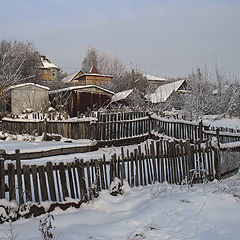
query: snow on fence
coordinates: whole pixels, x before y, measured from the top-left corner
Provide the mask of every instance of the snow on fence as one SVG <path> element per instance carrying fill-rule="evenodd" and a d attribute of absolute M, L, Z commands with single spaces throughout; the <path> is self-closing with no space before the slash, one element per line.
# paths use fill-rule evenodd
<path fill-rule="evenodd" d="M 212 140 L 216 136 L 221 143 L 227 143 L 231 142 L 240 141 L 240 130 L 238 130 L 227 128 L 219 128 L 211 127 L 202 123 L 202 121 L 198 122 L 182 120 L 168 119 L 162 117 L 152 113 L 151 118 L 151 125 L 150 127 L 152 131 L 165 134 L 168 136 L 173 137 L 177 139 L 189 139 L 191 143 L 199 139 L 202 141 L 205 139 Z"/>
<path fill-rule="evenodd" d="M 133 137 L 143 137 L 148 135 L 150 126 L 149 117 L 146 112 L 129 112 L 127 113 L 111 113 L 107 114 L 103 113 L 98 113 L 96 118 L 88 117 L 82 118 L 78 118 L 63 120 L 41 120 L 36 119 L 32 120 L 24 119 L 18 119 L 4 118 L 2 124 L 2 131 L 4 131 L 13 134 L 36 134 L 41 135 L 45 132 L 51 134 L 57 134 L 67 138 L 76 139 L 94 139 L 100 142 L 110 141 L 110 145 L 113 140 L 120 140 Z"/>
<path fill-rule="evenodd" d="M 89 152 L 98 150 L 98 145 L 97 147 L 96 142 L 91 142 L 91 144 L 83 146 L 73 146 L 67 147 L 55 148 L 47 150 L 36 151 L 26 152 L 20 152 L 20 158 L 23 159 L 34 159 L 48 157 L 53 156 L 70 154 L 81 153 Z M 17 155 L 16 151 L 15 153 L 6 153 L 2 156 L 7 160 L 16 160 L 17 156 Z"/>
<path fill-rule="evenodd" d="M 240 141 L 236 142 L 222 144 L 219 144 L 219 151 L 221 175 L 227 175 L 230 173 L 234 172 L 240 168 Z"/>
<path fill-rule="evenodd" d="M 123 182 L 125 178 L 131 187 L 135 186 L 151 184 L 157 181 L 162 182 L 166 181 L 171 184 L 185 184 L 200 183 L 207 179 L 212 180 L 219 177 L 219 153 L 208 140 L 204 145 L 199 142 L 192 144 L 188 141 L 171 141 L 162 139 L 158 141 L 152 141 L 149 145 L 147 142 L 143 148 L 139 147 L 132 152 L 124 152 L 123 147 L 120 156 L 114 155 L 107 162 L 104 155 L 102 159 L 89 161 L 77 160 L 73 162 L 53 164 L 49 162 L 45 165 L 22 165 L 19 151 L 17 151 L 17 158 L 15 162 L 7 163 L 4 164 L 4 159 L 0 159 L 0 198 L 10 201 L 14 200 L 21 204 L 29 202 L 42 202 L 46 201 L 59 202 L 67 200 L 68 197 L 84 202 L 95 197 L 96 191 L 103 189 L 111 189 L 111 184 L 116 177 Z"/>
<path fill-rule="evenodd" d="M 165 134 L 176 139 L 189 139 L 191 143 L 199 139 L 202 141 L 205 139 L 211 140 L 213 137 L 217 137 L 221 143 L 240 141 L 240 132 L 236 130 L 227 128 L 214 128 L 199 122 L 163 118 L 156 114 L 150 114 L 146 112 L 109 113 L 100 113 L 98 112 L 96 117 L 90 117 L 61 120 L 40 120 L 16 119 L 4 118 L 2 122 L 2 130 L 13 134 L 21 134 L 25 133 L 42 135 L 44 133 L 57 134 L 67 138 L 76 139 L 95 139 L 99 143 L 112 145 L 120 142 L 138 138 L 145 139 L 150 136 L 151 131 Z"/>

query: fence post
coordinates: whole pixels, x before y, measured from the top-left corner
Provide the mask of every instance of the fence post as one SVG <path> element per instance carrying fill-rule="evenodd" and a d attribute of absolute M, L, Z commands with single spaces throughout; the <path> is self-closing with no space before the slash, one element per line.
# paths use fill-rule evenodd
<path fill-rule="evenodd" d="M 216 174 L 216 179 L 219 180 L 221 179 L 220 163 L 220 147 L 219 132 L 219 128 L 216 129 L 217 146 L 218 147 L 214 148 L 214 163 Z"/>
<path fill-rule="evenodd" d="M 44 121 L 43 125 L 44 137 L 43 138 L 45 142 L 47 139 L 47 118 L 45 118 Z"/>
<path fill-rule="evenodd" d="M 220 148 L 220 137 L 219 133 L 220 129 L 218 127 L 216 130 L 216 134 L 217 144 L 218 148 Z"/>
<path fill-rule="evenodd" d="M 198 125 L 199 129 L 199 137 L 201 142 L 203 142 L 203 126 L 202 119 L 199 123 L 199 127 Z"/>
<path fill-rule="evenodd" d="M 5 177 L 4 162 L 4 158 L 3 160 L 2 155 L 0 155 L 0 199 L 6 198 L 5 197 Z"/>
<path fill-rule="evenodd" d="M 150 140 L 151 136 L 151 113 L 148 113 L 148 119 L 149 117 L 148 122 L 148 137 Z"/>
<path fill-rule="evenodd" d="M 24 201 L 23 200 L 23 194 L 22 181 L 21 166 L 20 154 L 20 150 L 15 150 L 16 156 L 16 167 L 17 177 L 18 187 L 19 201 L 22 205 Z"/>

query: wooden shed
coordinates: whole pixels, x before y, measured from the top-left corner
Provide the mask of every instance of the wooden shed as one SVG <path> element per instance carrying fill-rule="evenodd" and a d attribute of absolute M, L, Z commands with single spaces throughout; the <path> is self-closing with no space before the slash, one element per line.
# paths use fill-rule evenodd
<path fill-rule="evenodd" d="M 23 83 L 25 84 L 21 84 L 10 87 L 8 90 L 10 93 L 10 99 L 11 113 L 14 115 L 19 115 L 21 114 L 28 109 L 32 109 L 34 111 L 41 111 L 42 107 L 48 105 L 49 101 L 49 88 L 47 87 L 32 83 Z"/>
<path fill-rule="evenodd" d="M 70 116 L 71 117 L 75 117 L 77 116 L 77 112 L 82 113 L 86 112 L 89 109 L 94 110 L 92 109 L 97 109 L 101 107 L 110 102 L 112 97 L 114 93 L 106 89 L 93 85 L 87 85 L 83 86 L 75 86 L 67 88 L 50 91 L 50 100 L 54 108 L 57 108 L 57 104 L 63 106 Z"/>

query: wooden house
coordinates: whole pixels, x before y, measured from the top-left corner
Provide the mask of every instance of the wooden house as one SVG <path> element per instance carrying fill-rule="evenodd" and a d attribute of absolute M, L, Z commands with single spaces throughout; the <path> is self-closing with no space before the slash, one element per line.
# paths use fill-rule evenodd
<path fill-rule="evenodd" d="M 49 88 L 47 87 L 32 83 L 24 83 L 26 84 L 21 84 L 10 87 L 7 91 L 10 93 L 10 110 L 11 114 L 15 115 L 19 115 L 21 114 L 28 109 L 30 109 L 33 111 L 41 111 L 41 110 L 43 106 L 47 106 L 49 102 Z"/>
<path fill-rule="evenodd" d="M 114 93 L 98 86 L 92 85 L 87 85 L 83 86 L 74 86 L 62 89 L 51 91 L 50 92 L 50 99 L 54 108 L 58 108 L 58 105 L 64 106 L 65 109 L 71 117 L 76 117 L 79 111 L 79 113 L 83 113 L 89 110 L 92 110 L 97 109 L 103 106 L 111 101 L 112 96 Z"/>
<path fill-rule="evenodd" d="M 62 80 L 66 85 L 71 86 L 91 85 L 101 86 L 104 85 L 110 85 L 112 81 L 113 76 L 112 75 L 100 74 L 96 67 L 94 65 L 90 70 L 90 72 L 88 73 L 84 73 L 83 71 L 79 71 L 70 75 L 66 77 Z"/>
<path fill-rule="evenodd" d="M 40 79 L 43 81 L 57 81 L 59 78 L 59 71 L 60 71 L 59 67 L 54 64 L 45 56 L 40 55 L 40 68 L 39 66 L 40 73 Z"/>

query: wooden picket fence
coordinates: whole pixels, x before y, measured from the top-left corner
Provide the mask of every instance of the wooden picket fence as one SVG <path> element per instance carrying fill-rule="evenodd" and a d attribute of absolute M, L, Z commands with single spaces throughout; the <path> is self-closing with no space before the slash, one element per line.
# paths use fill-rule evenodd
<path fill-rule="evenodd" d="M 16 119 L 3 119 L 1 130 L 14 134 L 24 134 L 24 133 L 41 135 L 45 132 L 51 134 L 57 134 L 67 138 L 76 139 L 95 139 L 99 143 L 105 144 L 105 142 L 109 142 L 110 145 L 116 142 L 128 141 L 127 139 L 135 138 L 150 137 L 152 131 L 158 132 L 177 139 L 189 139 L 191 143 L 199 139 L 202 141 L 205 139 L 211 140 L 216 136 L 221 143 L 240 141 L 240 128 L 239 130 L 228 128 L 214 128 L 201 122 L 197 122 L 164 118 L 156 114 L 150 114 L 146 112 L 133 112 L 111 113 L 102 113 L 98 112 L 96 116 L 92 117 L 61 120 L 55 120 L 51 119 L 43 120 L 35 119 L 34 121 L 26 119 L 22 120 Z"/>
<path fill-rule="evenodd" d="M 65 163 L 61 162 L 56 164 L 49 162 L 45 165 L 38 166 L 34 165 L 22 165 L 20 157 L 20 152 L 16 150 L 16 161 L 8 164 L 4 167 L 4 159 L 0 159 L 0 198 L 6 199 L 10 201 L 15 200 L 20 203 L 24 203 L 28 201 L 37 202 L 50 200 L 59 202 L 63 201 L 68 197 L 79 199 L 85 201 L 92 199 L 95 191 L 93 187 L 94 185 L 99 192 L 102 189 L 109 189 L 112 181 L 116 177 L 122 180 L 126 179 L 131 187 L 135 186 L 151 184 L 157 181 L 162 182 L 166 181 L 172 184 L 178 184 L 202 182 L 206 179 L 211 180 L 215 178 L 219 178 L 219 154 L 216 147 L 215 149 L 210 142 L 206 141 L 204 145 L 199 141 L 192 144 L 188 141 L 170 141 L 161 139 L 161 140 L 145 144 L 144 146 L 139 146 L 132 152 L 122 150 L 119 156 L 113 155 L 110 161 L 106 161 L 105 155 L 102 159 L 88 161 L 78 160 Z"/>
<path fill-rule="evenodd" d="M 98 141 L 103 141 L 116 140 L 138 136 L 142 136 L 148 134 L 150 130 L 150 123 L 148 114 L 145 112 L 128 112 L 126 113 L 109 113 L 111 114 L 98 113 L 97 117 L 98 121 L 95 125 L 94 134 L 94 138 Z"/>
<path fill-rule="evenodd" d="M 185 120 L 167 119 L 160 116 L 156 114 L 151 114 L 151 124 L 150 129 L 155 131 L 177 139 L 189 139 L 191 143 L 192 143 L 199 139 L 202 141 L 205 139 L 212 140 L 216 136 L 221 143 L 226 143 L 240 141 L 240 129 L 224 128 L 211 127 L 208 125 L 203 125 L 202 121 L 198 122 L 187 121 Z"/>

